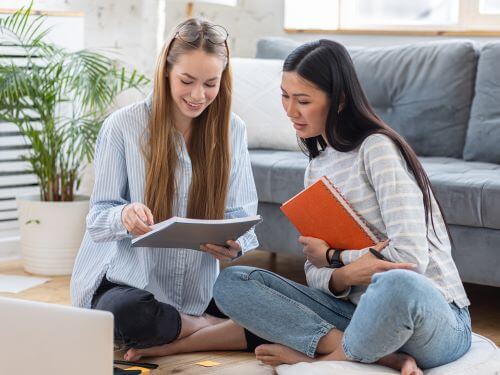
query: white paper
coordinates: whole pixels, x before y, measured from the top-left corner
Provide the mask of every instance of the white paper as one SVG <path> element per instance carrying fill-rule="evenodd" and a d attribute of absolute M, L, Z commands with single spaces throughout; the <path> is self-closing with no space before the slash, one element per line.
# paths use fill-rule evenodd
<path fill-rule="evenodd" d="M 0 274 L 0 292 L 19 293 L 30 288 L 40 285 L 50 280 L 51 279 L 24 276 L 14 275 L 4 275 Z"/>

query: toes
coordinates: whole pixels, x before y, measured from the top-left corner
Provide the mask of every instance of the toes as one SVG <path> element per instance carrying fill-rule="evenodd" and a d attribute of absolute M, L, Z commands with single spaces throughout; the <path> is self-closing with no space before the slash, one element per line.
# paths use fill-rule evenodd
<path fill-rule="evenodd" d="M 124 356 L 124 359 L 128 361 L 136 361 L 145 356 L 153 357 L 155 356 L 159 356 L 163 355 L 162 352 L 162 347 L 150 347 L 152 348 L 136 349 L 132 348 L 127 351 Z"/>
<path fill-rule="evenodd" d="M 129 349 L 124 355 L 124 359 L 127 361 L 136 361 L 141 358 L 141 354 L 139 350 L 135 349 Z"/>
<path fill-rule="evenodd" d="M 404 375 L 423 375 L 423 372 L 415 365 L 411 366 L 404 366 L 402 369 L 401 374 Z"/>
<path fill-rule="evenodd" d="M 263 344 L 256 347 L 255 352 L 256 355 L 265 355 L 271 352 L 272 352 L 273 345 L 271 344 Z"/>
<path fill-rule="evenodd" d="M 273 366 L 277 366 L 283 363 L 276 358 L 277 357 L 271 356 L 267 356 L 263 355 L 265 356 L 260 356 L 256 357 L 256 359 L 267 365 Z"/>

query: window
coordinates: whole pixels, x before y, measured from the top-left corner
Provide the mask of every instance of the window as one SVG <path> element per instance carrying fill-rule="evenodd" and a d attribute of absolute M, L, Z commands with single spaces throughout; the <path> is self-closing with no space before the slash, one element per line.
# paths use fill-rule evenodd
<path fill-rule="evenodd" d="M 482 14 L 500 14 L 500 1 L 496 0 L 480 0 L 479 3 L 479 13 Z"/>
<path fill-rule="evenodd" d="M 338 29 L 338 22 L 339 0 L 309 0 L 305 1 L 295 0 L 286 0 L 284 9 L 285 15 L 285 29 Z"/>
<path fill-rule="evenodd" d="M 342 25 L 351 28 L 378 27 L 388 25 L 395 26 L 406 25 L 410 26 L 441 25 L 450 25 L 458 22 L 458 0 L 446 1 L 438 0 L 434 0 L 406 2 L 395 0 L 352 0 L 347 2 L 343 2 L 342 15 Z"/>
<path fill-rule="evenodd" d="M 308 30 L 321 31 L 335 30 L 339 31 L 368 30 L 396 31 L 449 32 L 500 31 L 500 0 L 415 0 L 411 2 L 396 0 L 285 0 L 285 30 L 290 31 Z"/>

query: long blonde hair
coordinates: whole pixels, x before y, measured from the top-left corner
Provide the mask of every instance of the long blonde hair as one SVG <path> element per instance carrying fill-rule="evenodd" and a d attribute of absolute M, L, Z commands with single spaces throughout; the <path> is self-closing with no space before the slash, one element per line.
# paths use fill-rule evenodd
<path fill-rule="evenodd" d="M 174 35 L 165 45 L 158 59 L 155 72 L 151 114 L 143 147 L 143 151 L 146 161 L 145 203 L 152 211 L 155 222 L 167 219 L 173 215 L 173 206 L 177 191 L 176 172 L 178 161 L 179 140 L 173 120 L 173 109 L 175 105 L 171 96 L 167 74 L 181 55 L 201 48 L 206 53 L 218 55 L 226 63 L 222 74 L 219 92 L 214 100 L 193 123 L 193 127 L 187 147 L 192 167 L 192 178 L 188 196 L 187 217 L 207 219 L 221 219 L 224 215 L 230 169 L 230 160 L 229 139 L 231 94 L 232 82 L 227 43 L 219 44 L 212 43 L 204 37 L 214 25 L 207 21 L 195 18 L 181 23 L 174 31 Z M 196 41 L 188 43 L 177 37 L 179 30 L 197 31 L 201 33 Z"/>

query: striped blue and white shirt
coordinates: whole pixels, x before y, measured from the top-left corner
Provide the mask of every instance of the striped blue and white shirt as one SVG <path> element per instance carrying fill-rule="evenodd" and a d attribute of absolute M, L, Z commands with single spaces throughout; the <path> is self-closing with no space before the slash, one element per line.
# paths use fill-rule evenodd
<path fill-rule="evenodd" d="M 308 186 L 325 175 L 334 183 L 354 209 L 364 218 L 369 226 L 383 239 L 390 238 L 390 243 L 380 252 L 387 258 L 395 262 L 411 262 L 417 264 L 415 271 L 428 277 L 448 302 L 455 302 L 460 308 L 470 304 L 461 281 L 451 253 L 451 246 L 444 221 L 434 196 L 432 196 L 432 211 L 436 234 L 429 219 L 426 226 L 422 192 L 417 184 L 414 176 L 396 145 L 388 136 L 378 134 L 368 136 L 358 148 L 349 152 L 340 152 L 328 146 L 318 157 L 312 159 L 306 170 L 304 184 Z M 324 267 L 319 269 L 306 260 L 305 269 L 308 285 L 322 290 L 330 295 L 329 282 L 334 269 Z M 354 286 L 338 297 L 346 297 L 356 305 L 366 290 L 365 286 Z M 369 250 L 346 250 L 343 254 L 344 263 L 349 264 L 368 251 Z"/>
<path fill-rule="evenodd" d="M 121 220 L 121 210 L 130 202 L 144 202 L 145 178 L 145 160 L 141 151 L 141 140 L 148 123 L 151 107 L 151 95 L 145 100 L 118 110 L 107 118 L 98 137 L 94 162 L 95 170 L 95 185 L 90 201 L 90 211 L 87 217 L 87 229 L 78 254 L 73 271 L 70 290 L 73 305 L 89 308 L 94 293 L 105 275 L 110 281 L 147 290 L 153 294 L 157 300 L 171 305 L 184 314 L 202 315 L 212 297 L 212 289 L 219 272 L 219 263 L 213 256 L 200 251 L 177 248 L 131 248 L 131 236 L 126 230 Z M 224 218 L 244 217 L 256 214 L 258 201 L 247 146 L 245 122 L 232 113 L 230 131 L 231 143 L 231 167 Z M 187 201 L 191 179 L 191 163 L 184 140 L 179 132 L 178 144 L 177 193 L 173 207 L 175 216 L 186 217 Z M 256 248 L 258 244 L 255 232 L 251 230 L 237 240 L 244 252 Z"/>

